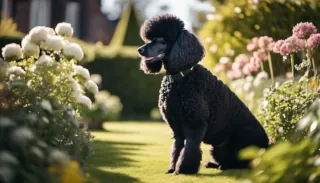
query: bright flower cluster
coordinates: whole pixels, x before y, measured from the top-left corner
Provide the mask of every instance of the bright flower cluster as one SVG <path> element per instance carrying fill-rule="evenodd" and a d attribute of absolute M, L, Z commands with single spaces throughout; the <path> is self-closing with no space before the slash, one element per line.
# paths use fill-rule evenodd
<path fill-rule="evenodd" d="M 2 50 L 2 57 L 11 64 L 7 74 L 10 79 L 22 78 L 26 80 L 30 88 L 39 89 L 42 87 L 42 82 L 49 86 L 42 93 L 52 96 L 56 96 L 61 95 L 59 100 L 64 101 L 65 104 L 75 103 L 90 108 L 92 104 L 91 100 L 84 94 L 88 91 L 94 94 L 98 93 L 98 86 L 91 80 L 89 71 L 85 68 L 75 63 L 82 60 L 84 56 L 83 50 L 78 44 L 69 42 L 66 38 L 73 36 L 73 29 L 70 23 L 59 23 L 54 30 L 54 29 L 42 26 L 35 27 L 25 36 L 21 42 L 21 46 L 13 43 L 5 46 Z M 63 91 L 58 89 L 51 89 L 50 86 L 55 88 L 58 84 L 60 88 L 64 88 Z"/>

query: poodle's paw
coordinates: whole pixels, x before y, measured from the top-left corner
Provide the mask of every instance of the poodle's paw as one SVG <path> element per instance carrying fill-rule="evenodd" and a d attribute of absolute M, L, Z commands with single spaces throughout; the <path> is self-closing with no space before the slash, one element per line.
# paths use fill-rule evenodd
<path fill-rule="evenodd" d="M 209 168 L 218 169 L 220 168 L 220 165 L 216 164 L 218 163 L 210 162 L 211 161 L 207 162 L 204 166 L 205 168 Z"/>
<path fill-rule="evenodd" d="M 167 170 L 166 173 L 167 174 L 171 174 L 175 172 L 175 170 L 171 168 Z"/>

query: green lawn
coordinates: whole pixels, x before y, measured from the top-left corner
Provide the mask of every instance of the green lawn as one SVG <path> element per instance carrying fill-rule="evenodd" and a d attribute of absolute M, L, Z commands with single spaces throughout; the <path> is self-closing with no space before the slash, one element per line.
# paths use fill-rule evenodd
<path fill-rule="evenodd" d="M 240 170 L 236 171 L 225 171 L 223 172 L 218 170 L 201 168 L 198 175 L 166 175 L 164 172 L 168 169 L 169 154 L 171 143 L 171 136 L 169 127 L 164 123 L 129 122 L 109 122 L 104 124 L 105 131 L 92 132 L 95 137 L 94 145 L 95 151 L 95 155 L 89 160 L 89 173 L 94 179 L 98 179 L 102 183 L 166 183 L 170 182 L 179 183 L 199 183 L 233 183 L 246 172 Z M 203 158 L 202 165 L 209 159 L 209 148 L 207 145 L 203 145 Z"/>

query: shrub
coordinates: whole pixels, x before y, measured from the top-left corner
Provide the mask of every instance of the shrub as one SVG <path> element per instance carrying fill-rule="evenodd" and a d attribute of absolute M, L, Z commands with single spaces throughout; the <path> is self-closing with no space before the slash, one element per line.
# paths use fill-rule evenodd
<path fill-rule="evenodd" d="M 103 79 L 102 84 L 102 88 L 119 97 L 123 106 L 123 115 L 127 117 L 149 117 L 150 110 L 157 106 L 157 97 L 158 99 L 160 85 L 163 74 L 152 76 L 146 76 L 139 68 L 139 64 L 140 60 L 135 58 L 123 58 L 118 56 L 111 59 L 107 58 L 98 58 L 93 62 L 88 63 L 86 66 L 92 73 L 97 73 L 101 75 Z"/>
<path fill-rule="evenodd" d="M 242 158 L 255 158 L 252 162 L 253 171 L 251 173 L 249 179 L 242 182 L 267 183 L 298 182 L 306 182 L 315 183 L 320 181 L 320 168 L 319 170 L 320 160 L 319 151 L 320 145 L 319 141 L 320 135 L 320 102 L 318 98 L 309 109 L 307 114 L 304 118 L 300 120 L 294 134 L 292 134 L 292 141 L 279 142 L 268 150 L 266 151 L 250 148 L 244 150 L 240 153 Z"/>
<path fill-rule="evenodd" d="M 34 131 L 35 135 L 49 145 L 65 152 L 73 159 L 77 161 L 84 167 L 87 159 L 93 152 L 90 145 L 92 137 L 86 130 L 81 128 L 81 124 L 79 118 L 82 111 L 91 106 L 92 102 L 86 95 L 88 91 L 96 93 L 98 88 L 90 79 L 90 74 L 88 70 L 76 64 L 79 61 L 83 58 L 83 53 L 81 47 L 75 43 L 71 43 L 61 36 L 56 34 L 53 29 L 45 27 L 35 27 L 30 32 L 22 41 L 21 46 L 16 44 L 10 44 L 5 46 L 2 51 L 2 55 L 8 63 L 3 63 L 2 77 L 0 80 L 3 84 L 0 101 L 2 107 L 10 113 L 19 116 L 29 116 L 31 120 L 25 121 L 19 121 Z M 73 27 L 67 27 L 66 31 L 71 31 Z"/>
<path fill-rule="evenodd" d="M 57 182 L 66 183 L 65 178 L 71 175 L 66 175 L 66 172 L 72 173 L 72 177 L 69 177 L 69 182 L 79 183 L 84 181 L 84 177 L 81 172 L 77 163 L 70 160 L 68 156 L 62 152 L 48 145 L 33 131 L 33 129 L 28 127 L 29 122 L 32 118 L 32 115 L 28 115 L 6 114 L 9 116 L 0 116 L 0 129 L 1 133 L 0 144 L 0 182 L 6 183 L 15 182 L 23 182 L 28 183 L 41 182 L 43 181 L 51 183 Z M 0 109 L 1 113 L 8 112 Z M 60 171 L 52 172 L 52 169 Z"/>
<path fill-rule="evenodd" d="M 91 108 L 85 111 L 83 115 L 83 118 L 85 118 L 89 124 L 88 123 L 90 129 L 102 128 L 102 123 L 106 121 L 118 120 L 120 117 L 122 109 L 122 105 L 120 101 L 119 97 L 112 95 L 108 92 L 104 90 L 98 92 L 98 93 L 94 95 L 94 102 Z"/>

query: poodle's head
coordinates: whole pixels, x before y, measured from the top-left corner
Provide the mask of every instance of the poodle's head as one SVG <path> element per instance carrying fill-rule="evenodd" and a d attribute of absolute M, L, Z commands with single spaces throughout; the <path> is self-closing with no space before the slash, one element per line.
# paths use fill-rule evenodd
<path fill-rule="evenodd" d="M 146 43 L 145 45 L 141 46 L 138 50 L 141 60 L 140 66 L 143 71 L 148 74 L 154 74 L 159 73 L 161 68 L 163 64 L 168 73 L 175 73 L 183 71 L 190 68 L 199 62 L 200 62 L 204 55 L 204 49 L 202 45 L 196 36 L 188 31 L 184 29 L 184 23 L 180 19 L 175 16 L 171 15 L 163 15 L 155 17 L 150 20 L 145 21 L 140 31 L 140 36 Z"/>

